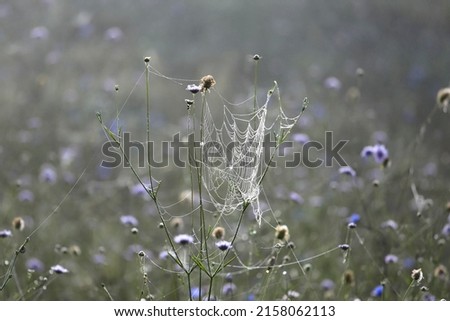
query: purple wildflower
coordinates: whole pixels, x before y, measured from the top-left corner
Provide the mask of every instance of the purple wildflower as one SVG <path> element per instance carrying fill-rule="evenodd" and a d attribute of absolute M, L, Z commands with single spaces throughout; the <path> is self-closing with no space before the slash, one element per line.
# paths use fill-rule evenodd
<path fill-rule="evenodd" d="M 19 201 L 24 202 L 33 202 L 34 200 L 34 195 L 32 191 L 25 189 L 21 191 L 20 191 L 18 195 L 18 197 Z"/>
<path fill-rule="evenodd" d="M 382 285 L 377 285 L 371 292 L 371 296 L 376 297 L 381 297 L 384 291 L 384 286 Z"/>
<path fill-rule="evenodd" d="M 186 90 L 191 92 L 191 93 L 195 94 L 202 90 L 202 87 L 198 85 L 193 84 L 189 84 L 186 88 Z"/>
<path fill-rule="evenodd" d="M 185 234 L 181 234 L 174 237 L 174 242 L 178 244 L 185 245 L 191 244 L 194 242 L 194 238 L 190 235 Z"/>
<path fill-rule="evenodd" d="M 9 230 L 3 229 L 5 230 L 0 230 L 0 238 L 5 238 L 10 237 L 12 236 L 12 232 Z"/>
<path fill-rule="evenodd" d="M 232 246 L 230 242 L 223 240 L 216 242 L 216 247 L 222 251 L 225 251 L 231 248 Z"/>
<path fill-rule="evenodd" d="M 60 274 L 64 274 L 69 273 L 69 270 L 62 266 L 58 264 L 53 266 L 50 269 L 51 272 L 53 273 Z"/>
<path fill-rule="evenodd" d="M 227 282 L 229 283 L 225 283 L 222 288 L 222 292 L 223 294 L 228 296 L 233 294 L 236 290 L 237 286 L 233 283 L 231 282 Z"/>
<path fill-rule="evenodd" d="M 398 262 L 398 258 L 397 256 L 392 254 L 389 254 L 385 256 L 384 260 L 386 264 L 391 264 L 396 263 Z"/>
<path fill-rule="evenodd" d="M 329 76 L 331 77 L 326 78 L 324 82 L 324 84 L 325 88 L 335 90 L 337 91 L 341 89 L 341 81 L 337 78 L 333 76 Z"/>
<path fill-rule="evenodd" d="M 361 157 L 364 158 L 366 158 L 372 156 L 374 154 L 374 150 L 373 146 L 366 146 L 362 149 L 361 153 Z"/>
<path fill-rule="evenodd" d="M 446 224 L 443 228 L 441 232 L 444 236 L 450 236 L 450 223 L 449 223 L 447 224 Z"/>
<path fill-rule="evenodd" d="M 41 260 L 38 259 L 33 257 L 33 258 L 28 259 L 26 262 L 26 266 L 28 270 L 31 270 L 41 272 L 44 270 L 44 265 Z"/>
<path fill-rule="evenodd" d="M 339 168 L 339 173 L 342 174 L 347 175 L 353 177 L 357 176 L 356 175 L 356 171 L 352 168 L 349 166 L 343 166 Z"/>
<path fill-rule="evenodd" d="M 120 218 L 121 223 L 128 226 L 133 226 L 133 227 L 138 225 L 138 219 L 131 215 L 122 215 Z"/>
<path fill-rule="evenodd" d="M 293 141 L 299 143 L 301 146 L 311 140 L 310 139 L 308 135 L 303 133 L 296 133 L 292 135 L 292 137 Z"/>
<path fill-rule="evenodd" d="M 57 175 L 56 171 L 53 166 L 52 166 L 48 164 L 44 164 L 41 169 L 39 176 L 39 180 L 46 183 L 53 184 L 55 183 L 57 179 Z"/>
<path fill-rule="evenodd" d="M 356 224 L 360 222 L 361 218 L 359 214 L 355 213 L 351 214 L 347 219 L 348 224 L 349 223 L 353 223 Z"/>
<path fill-rule="evenodd" d="M 335 284 L 332 280 L 328 279 L 324 279 L 321 283 L 320 285 L 323 290 L 326 291 L 332 290 L 335 286 Z"/>
<path fill-rule="evenodd" d="M 384 163 L 389 157 L 388 151 L 384 145 L 381 144 L 377 144 L 373 146 L 373 154 L 374 158 L 377 163 Z"/>

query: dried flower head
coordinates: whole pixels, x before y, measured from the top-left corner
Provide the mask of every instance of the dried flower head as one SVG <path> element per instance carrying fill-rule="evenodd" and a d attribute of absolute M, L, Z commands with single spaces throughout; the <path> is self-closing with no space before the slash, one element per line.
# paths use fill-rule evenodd
<path fill-rule="evenodd" d="M 446 204 L 445 208 L 447 212 L 450 212 L 450 202 L 449 200 Z"/>
<path fill-rule="evenodd" d="M 12 227 L 16 230 L 22 231 L 24 229 L 25 225 L 25 221 L 20 217 L 15 217 L 12 221 Z"/>
<path fill-rule="evenodd" d="M 285 241 L 288 241 L 290 237 L 288 227 L 285 225 L 277 225 L 275 229 L 275 235 L 277 239 Z"/>
<path fill-rule="evenodd" d="M 200 81 L 201 83 L 201 91 L 204 92 L 214 86 L 216 83 L 215 79 L 211 75 L 207 75 L 203 77 L 202 77 Z"/>
<path fill-rule="evenodd" d="M 443 110 L 445 112 L 447 112 L 448 107 L 450 103 L 450 87 L 446 87 L 439 90 L 436 97 L 437 103 Z"/>
<path fill-rule="evenodd" d="M 145 58 L 144 56 L 144 61 L 145 63 L 149 63 L 150 59 L 149 55 L 148 57 L 147 55 Z"/>
<path fill-rule="evenodd" d="M 69 247 L 69 251 L 72 255 L 79 256 L 80 256 L 82 252 L 80 247 L 78 245 L 74 244 Z"/>
<path fill-rule="evenodd" d="M 423 273 L 421 268 L 417 269 L 413 269 L 411 273 L 411 278 L 417 282 L 418 283 L 420 283 L 423 279 L 424 278 Z"/>
<path fill-rule="evenodd" d="M 211 235 L 215 238 L 219 240 L 224 238 L 225 234 L 225 229 L 222 227 L 217 227 L 215 228 L 214 228 Z"/>
<path fill-rule="evenodd" d="M 355 284 L 355 279 L 354 272 L 351 270 L 346 270 L 343 275 L 343 283 L 347 285 L 354 286 Z"/>
<path fill-rule="evenodd" d="M 444 265 L 440 264 L 435 268 L 434 272 L 434 276 L 440 279 L 445 279 L 447 277 L 448 273 L 447 269 Z"/>
<path fill-rule="evenodd" d="M 251 58 L 255 61 L 259 61 L 261 58 L 261 56 L 257 54 L 253 55 L 253 58 Z"/>
<path fill-rule="evenodd" d="M 180 229 L 184 226 L 184 222 L 183 222 L 182 218 L 178 217 L 174 217 L 170 222 L 170 226 L 174 229 L 176 230 Z"/>

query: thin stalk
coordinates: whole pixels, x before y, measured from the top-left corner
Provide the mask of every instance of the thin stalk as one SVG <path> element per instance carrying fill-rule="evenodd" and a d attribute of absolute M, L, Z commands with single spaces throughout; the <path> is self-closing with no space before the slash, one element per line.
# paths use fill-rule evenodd
<path fill-rule="evenodd" d="M 146 68 L 145 72 L 146 80 L 146 121 L 147 143 L 147 156 L 148 172 L 150 183 L 150 187 L 153 194 L 154 192 L 151 165 L 150 166 L 151 152 L 149 147 L 150 139 L 150 104 L 149 83 L 149 67 L 147 62 L 146 64 Z"/>
<path fill-rule="evenodd" d="M 206 93 L 202 93 L 201 119 L 200 126 L 200 155 L 199 162 L 197 168 L 197 178 L 199 197 L 200 223 L 200 255 L 199 259 L 203 261 L 203 253 L 205 253 L 209 275 L 211 265 L 210 265 L 208 249 L 207 243 L 205 215 L 203 203 L 202 192 L 202 184 L 203 166 L 202 162 L 203 152 L 203 141 L 204 111 L 206 103 Z M 199 289 L 201 289 L 202 277 L 202 269 L 199 269 Z M 198 299 L 201 300 L 201 294 Z M 210 297 L 208 294 L 208 301 Z M 211 288 L 209 292 L 211 292 Z"/>
<path fill-rule="evenodd" d="M 253 111 L 255 114 L 258 108 L 257 103 L 257 88 L 258 70 L 258 58 L 256 61 L 254 58 L 255 63 L 254 74 L 254 92 L 253 107 Z M 253 124 L 256 128 L 256 119 L 254 119 L 254 122 Z"/>

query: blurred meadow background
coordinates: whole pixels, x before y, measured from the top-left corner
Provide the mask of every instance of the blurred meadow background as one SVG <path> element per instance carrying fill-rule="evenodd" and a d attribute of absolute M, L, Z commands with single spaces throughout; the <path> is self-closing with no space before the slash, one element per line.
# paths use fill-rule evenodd
<path fill-rule="evenodd" d="M 196 84 L 203 75 L 212 74 L 217 82 L 210 94 L 211 109 L 221 116 L 224 101 L 243 102 L 254 94 L 254 54 L 259 54 L 257 90 L 258 101 L 263 102 L 267 92 L 277 80 L 286 114 L 297 115 L 306 96 L 310 104 L 288 137 L 297 149 L 308 140 L 324 142 L 326 130 L 333 132 L 333 141 L 349 140 L 340 153 L 354 172 L 339 170 L 339 166 L 271 168 L 264 181 L 261 202 L 264 209 L 263 222 L 258 226 L 249 207 L 233 247 L 237 257 L 218 277 L 211 292 L 219 300 L 428 300 L 450 299 L 450 236 L 450 116 L 439 107 L 437 92 L 450 85 L 450 2 L 446 0 L 306 1 L 219 1 L 17 0 L 0 2 L 0 266 L 1 300 L 139 300 L 189 300 L 186 280 L 167 255 L 168 244 L 153 202 L 142 190 L 129 168 L 104 169 L 101 147 L 107 139 L 95 114 L 100 111 L 105 123 L 113 123 L 120 108 L 119 125 L 136 140 L 145 141 L 146 90 L 144 57 L 151 56 L 150 65 L 162 74 L 150 76 L 151 135 L 155 142 L 168 141 L 177 133 L 186 134 L 188 121 L 185 99 L 192 99 L 182 78 Z M 195 234 L 192 227 L 198 213 L 191 211 L 189 169 L 171 166 L 154 170 L 155 179 L 162 182 L 158 195 L 170 214 L 166 218 L 171 235 Z M 384 145 L 389 154 L 383 165 L 361 154 L 365 146 Z M 290 244 L 279 244 L 275 228 L 278 223 L 289 227 Z M 229 215 L 220 222 L 231 236 L 236 219 Z M 193 282 L 191 297 L 200 291 Z M 16 254 L 28 236 L 25 250 Z"/>

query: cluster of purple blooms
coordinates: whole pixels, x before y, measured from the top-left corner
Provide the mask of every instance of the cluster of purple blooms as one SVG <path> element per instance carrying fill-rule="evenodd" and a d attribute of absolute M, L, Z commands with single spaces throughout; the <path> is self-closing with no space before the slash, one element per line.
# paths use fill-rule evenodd
<path fill-rule="evenodd" d="M 373 157 L 376 162 L 380 164 L 384 164 L 385 162 L 389 160 L 389 154 L 387 148 L 382 144 L 376 144 L 372 146 L 366 146 L 362 149 L 361 153 L 361 157 L 365 158 L 372 157 Z"/>

